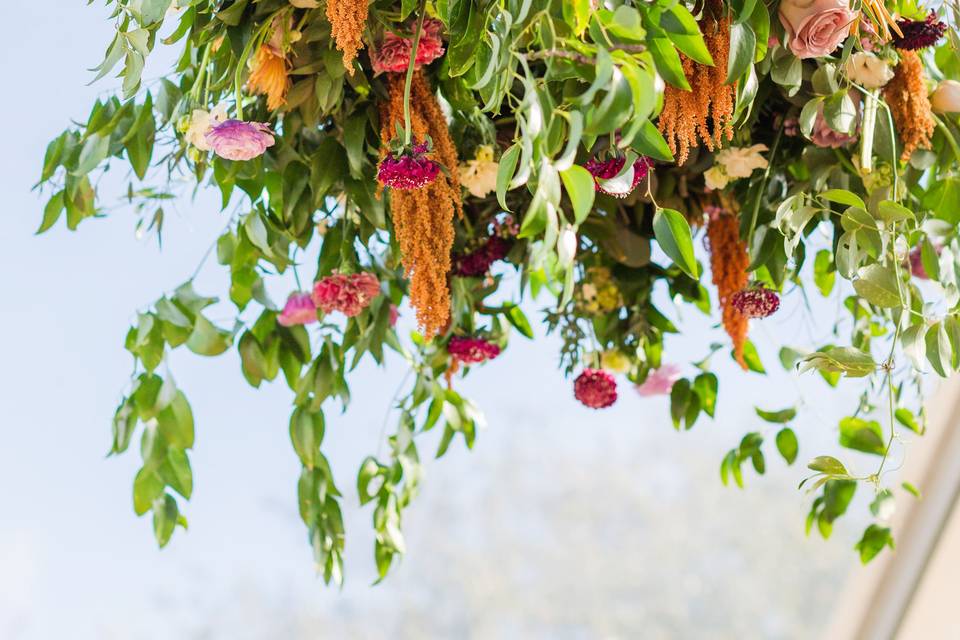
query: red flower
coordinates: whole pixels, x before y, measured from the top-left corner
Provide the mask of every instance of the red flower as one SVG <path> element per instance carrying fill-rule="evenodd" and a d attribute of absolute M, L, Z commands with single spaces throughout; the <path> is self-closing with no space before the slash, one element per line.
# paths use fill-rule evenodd
<path fill-rule="evenodd" d="M 731 298 L 731 305 L 747 318 L 763 318 L 769 316 L 778 310 L 780 303 L 777 293 L 762 286 L 757 286 L 744 289 L 734 294 Z"/>
<path fill-rule="evenodd" d="M 947 26 L 944 22 L 938 20 L 936 15 L 932 10 L 925 20 L 921 21 L 909 20 L 899 20 L 897 23 L 903 33 L 903 37 L 893 36 L 892 43 L 896 48 L 904 50 L 917 50 L 933 46 L 944 36 Z"/>
<path fill-rule="evenodd" d="M 403 151 L 398 156 L 390 155 L 386 156 L 381 162 L 378 171 L 378 179 L 383 185 L 402 190 L 415 190 L 433 182 L 440 173 L 440 165 L 436 162 L 427 158 L 425 154 L 429 151 L 429 144 L 425 142 L 420 144 L 416 144 L 408 151 Z"/>
<path fill-rule="evenodd" d="M 617 399 L 616 381 L 612 375 L 603 370 L 587 368 L 575 379 L 574 388 L 574 397 L 587 407 L 596 409 L 605 408 L 614 404 Z"/>
<path fill-rule="evenodd" d="M 450 340 L 447 346 L 447 352 L 456 359 L 466 364 L 474 364 L 492 360 L 500 354 L 501 350 L 499 346 L 482 338 L 453 336 Z"/>
<path fill-rule="evenodd" d="M 314 286 L 312 297 L 314 304 L 325 313 L 339 311 L 348 317 L 353 317 L 357 315 L 370 304 L 373 299 L 381 293 L 379 280 L 372 274 L 368 273 L 346 274 L 335 273 L 318 281 Z"/>
<path fill-rule="evenodd" d="M 634 171 L 632 182 L 628 187 L 626 183 L 616 184 L 609 181 L 618 175 L 623 169 L 626 160 L 625 156 L 619 155 L 603 161 L 596 158 L 592 158 L 585 163 L 585 168 L 594 176 L 595 190 L 614 197 L 623 198 L 630 194 L 640 181 L 644 179 L 653 165 L 649 158 L 641 157 L 635 161 L 633 167 Z"/>
<path fill-rule="evenodd" d="M 406 72 L 410 59 L 413 38 L 402 37 L 387 31 L 378 49 L 371 53 L 371 62 L 375 73 L 392 72 Z M 442 23 L 438 20 L 425 18 L 418 46 L 415 62 L 415 68 L 419 69 L 422 65 L 431 63 L 444 54 L 444 47 L 440 35 L 442 28 Z"/>

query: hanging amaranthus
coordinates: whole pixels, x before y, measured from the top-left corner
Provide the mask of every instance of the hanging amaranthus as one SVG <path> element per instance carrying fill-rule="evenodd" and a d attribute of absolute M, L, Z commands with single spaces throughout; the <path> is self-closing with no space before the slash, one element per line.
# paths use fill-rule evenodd
<path fill-rule="evenodd" d="M 450 296 L 447 278 L 451 267 L 451 253 L 454 239 L 453 214 L 462 215 L 462 208 L 456 150 L 450 137 L 446 122 L 437 100 L 421 72 L 416 72 L 413 78 L 410 102 L 411 124 L 414 141 L 423 141 L 428 135 L 433 141 L 433 154 L 446 170 L 433 181 L 420 189 L 408 190 L 390 189 L 390 196 L 392 221 L 400 247 L 405 273 L 410 280 L 410 297 L 423 333 L 429 338 L 443 331 L 449 321 Z M 402 128 L 404 117 L 403 102 L 404 78 L 399 74 L 390 74 L 387 78 L 389 100 L 380 105 L 381 121 L 381 158 L 385 157 L 399 124 Z"/>
<path fill-rule="evenodd" d="M 358 51 L 363 47 L 362 35 L 365 28 L 368 15 L 368 7 L 367 0 L 327 0 L 326 14 L 332 28 L 332 34 L 336 44 L 336 48 L 342 52 L 342 59 L 344 67 L 351 76 L 354 72 L 353 63 Z"/>
<path fill-rule="evenodd" d="M 665 89 L 663 109 L 659 118 L 658 127 L 679 164 L 684 164 L 691 149 L 699 145 L 698 139 L 711 151 L 721 147 L 724 139 L 731 140 L 733 136 L 733 116 L 737 82 L 726 85 L 729 50 L 730 21 L 726 18 L 718 19 L 707 15 L 699 23 L 705 42 L 714 62 L 714 66 L 703 65 L 681 54 L 683 72 L 693 90 L 687 91 L 668 84 Z"/>
<path fill-rule="evenodd" d="M 915 51 L 899 50 L 900 61 L 895 70 L 894 77 L 883 89 L 884 98 L 890 109 L 903 145 L 901 161 L 906 162 L 917 148 L 929 149 L 936 124 L 932 114 L 930 101 L 928 97 L 922 61 Z"/>
<path fill-rule="evenodd" d="M 722 320 L 724 328 L 733 342 L 735 358 L 742 368 L 747 369 L 743 351 L 748 329 L 748 319 L 732 305 L 733 295 L 744 289 L 748 281 L 747 269 L 749 262 L 746 244 L 739 237 L 739 218 L 729 211 L 718 207 L 706 207 L 704 213 L 708 215 L 707 240 L 711 264 L 712 280 L 718 291 L 719 301 L 722 311 Z"/>

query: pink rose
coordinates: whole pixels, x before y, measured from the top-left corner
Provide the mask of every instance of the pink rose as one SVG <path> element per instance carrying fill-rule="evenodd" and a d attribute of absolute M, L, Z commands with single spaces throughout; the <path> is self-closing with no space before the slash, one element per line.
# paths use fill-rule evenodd
<path fill-rule="evenodd" d="M 826 56 L 833 52 L 848 35 L 856 15 L 849 7 L 848 0 L 782 0 L 779 11 L 779 16 L 786 33 L 790 50 L 800 59 Z"/>

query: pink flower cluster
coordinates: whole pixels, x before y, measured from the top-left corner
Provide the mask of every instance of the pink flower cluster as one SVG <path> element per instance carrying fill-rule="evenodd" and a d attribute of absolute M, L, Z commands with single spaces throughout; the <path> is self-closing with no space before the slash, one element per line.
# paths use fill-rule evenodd
<path fill-rule="evenodd" d="M 240 161 L 250 160 L 263 154 L 267 148 L 276 144 L 273 132 L 267 124 L 229 119 L 213 127 L 205 136 L 205 140 L 211 149 L 219 156 L 229 160 Z"/>
<path fill-rule="evenodd" d="M 499 346 L 485 339 L 476 337 L 467 337 L 453 336 L 449 341 L 447 348 L 448 353 L 457 360 L 466 364 L 472 364 L 481 363 L 495 358 L 500 354 L 501 350 Z"/>
<path fill-rule="evenodd" d="M 657 369 L 650 371 L 643 383 L 639 384 L 636 388 L 639 395 L 646 397 L 660 395 L 666 395 L 670 394 L 674 384 L 680 377 L 680 367 L 674 364 L 666 364 Z"/>
<path fill-rule="evenodd" d="M 748 318 L 763 318 L 769 316 L 778 310 L 780 303 L 777 293 L 763 286 L 757 286 L 744 289 L 734 294 L 731 298 L 731 305 L 744 316 Z"/>
<path fill-rule="evenodd" d="M 625 156 L 620 155 L 604 160 L 600 160 L 595 157 L 586 162 L 585 167 L 594 177 L 596 191 L 618 198 L 623 198 L 630 194 L 636 187 L 648 174 L 653 165 L 650 159 L 642 156 L 633 163 L 634 172 L 632 182 L 628 189 L 616 189 L 609 184 L 603 184 L 607 181 L 617 176 L 623 169 L 626 160 Z"/>
<path fill-rule="evenodd" d="M 381 161 L 378 171 L 378 180 L 383 185 L 402 190 L 411 190 L 418 189 L 431 183 L 436 179 L 440 171 L 440 165 L 436 162 L 427 158 L 425 154 L 430 150 L 427 142 L 413 145 L 409 152 L 405 151 L 398 156 L 389 155 Z"/>
<path fill-rule="evenodd" d="M 574 397 L 587 407 L 596 409 L 605 408 L 614 404 L 617 399 L 616 381 L 612 375 L 600 369 L 587 368 L 574 380 Z"/>
<path fill-rule="evenodd" d="M 408 69 L 413 42 L 413 38 L 402 37 L 387 31 L 378 49 L 371 52 L 371 62 L 375 73 L 392 72 L 404 72 Z M 424 19 L 423 28 L 418 45 L 415 63 L 417 69 L 432 62 L 442 56 L 444 52 L 443 42 L 441 38 L 442 24 L 438 19 Z"/>
<path fill-rule="evenodd" d="M 325 313 L 339 311 L 349 318 L 357 315 L 364 309 L 381 293 L 379 280 L 373 274 L 364 272 L 353 274 L 345 274 L 335 273 L 322 279 L 315 283 L 312 294 L 312 300 L 316 307 Z"/>

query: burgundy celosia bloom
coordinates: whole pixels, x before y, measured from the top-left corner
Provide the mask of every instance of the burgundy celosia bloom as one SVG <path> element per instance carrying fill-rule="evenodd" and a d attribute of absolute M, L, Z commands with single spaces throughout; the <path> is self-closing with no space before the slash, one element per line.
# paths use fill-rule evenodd
<path fill-rule="evenodd" d="M 937 15 L 932 10 L 925 20 L 921 21 L 909 20 L 899 20 L 897 24 L 903 33 L 902 37 L 893 35 L 892 44 L 899 49 L 913 51 L 933 46 L 943 37 L 947 29 L 947 25 L 938 19 Z"/>
<path fill-rule="evenodd" d="M 373 299 L 381 293 L 379 280 L 373 274 L 365 273 L 345 274 L 335 273 L 316 282 L 312 294 L 312 299 L 317 308 L 327 314 L 338 310 L 348 317 L 353 317 L 357 315 L 370 304 Z"/>
<path fill-rule="evenodd" d="M 747 318 L 763 318 L 769 316 L 778 310 L 780 303 L 777 293 L 761 285 L 744 289 L 734 294 L 731 299 L 731 305 Z"/>
<path fill-rule="evenodd" d="M 285 305 L 282 311 L 277 318 L 277 322 L 281 325 L 287 327 L 297 325 L 303 325 L 312 323 L 317 321 L 317 309 L 310 293 L 298 292 L 294 292 L 289 296 Z"/>
<path fill-rule="evenodd" d="M 275 142 L 273 132 L 266 123 L 248 122 L 232 119 L 228 119 L 212 128 L 205 136 L 205 140 L 212 150 L 219 156 L 229 160 L 242 161 L 250 160 L 263 154 L 267 148 L 273 146 Z"/>
<path fill-rule="evenodd" d="M 440 173 L 440 165 L 436 162 L 427 158 L 425 154 L 429 151 L 429 145 L 425 142 L 413 145 L 410 150 L 401 152 L 398 156 L 388 155 L 381 161 L 378 171 L 378 179 L 383 185 L 402 190 L 411 190 L 418 189 L 433 182 Z"/>
<path fill-rule="evenodd" d="M 642 156 L 633 163 L 634 172 L 632 183 L 628 189 L 615 189 L 609 184 L 603 184 L 618 175 L 623 169 L 626 160 L 625 156 L 617 156 L 603 161 L 596 158 L 592 158 L 585 163 L 585 168 L 594 176 L 595 190 L 614 197 L 623 198 L 630 194 L 633 190 L 647 175 L 653 164 L 650 159 Z"/>
<path fill-rule="evenodd" d="M 456 359 L 466 364 L 474 364 L 483 362 L 493 359 L 499 355 L 501 350 L 499 346 L 482 338 L 472 337 L 465 337 L 453 336 L 446 347 L 449 354 Z"/>
<path fill-rule="evenodd" d="M 617 398 L 616 381 L 612 375 L 603 370 L 587 368 L 574 381 L 574 396 L 585 406 L 596 409 L 605 408 L 614 404 Z"/>
<path fill-rule="evenodd" d="M 512 245 L 512 240 L 495 235 L 485 240 L 481 246 L 466 254 L 454 256 L 452 272 L 456 275 L 467 277 L 482 277 L 487 273 L 493 263 L 506 257 Z"/>
<path fill-rule="evenodd" d="M 920 246 L 915 246 L 910 252 L 908 256 L 909 267 L 912 275 L 920 279 L 929 280 L 929 275 L 926 271 L 922 261 L 922 251 Z M 936 243 L 933 244 L 936 255 L 940 256 L 943 246 Z"/>
<path fill-rule="evenodd" d="M 388 31 L 377 49 L 371 52 L 370 56 L 373 69 L 376 73 L 391 72 L 406 72 L 409 64 L 413 42 L 413 38 L 401 37 Z M 415 63 L 417 69 L 424 65 L 432 62 L 444 54 L 444 47 L 441 37 L 442 23 L 438 20 L 428 18 L 424 20 L 423 27 L 418 45 Z"/>

